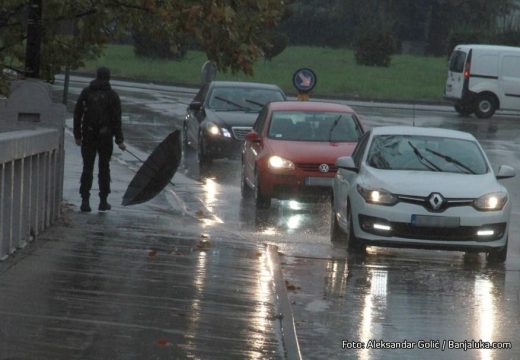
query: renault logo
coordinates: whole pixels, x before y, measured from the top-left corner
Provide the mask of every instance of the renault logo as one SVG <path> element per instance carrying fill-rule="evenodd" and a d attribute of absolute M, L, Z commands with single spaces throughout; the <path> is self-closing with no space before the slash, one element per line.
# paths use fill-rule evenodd
<path fill-rule="evenodd" d="M 319 168 L 320 172 L 325 173 L 329 172 L 329 166 L 326 164 L 323 164 L 319 165 Z"/>
<path fill-rule="evenodd" d="M 444 203 L 445 201 L 444 197 L 441 194 L 437 193 L 433 193 L 429 196 L 428 201 L 430 205 L 433 210 L 439 210 Z"/>

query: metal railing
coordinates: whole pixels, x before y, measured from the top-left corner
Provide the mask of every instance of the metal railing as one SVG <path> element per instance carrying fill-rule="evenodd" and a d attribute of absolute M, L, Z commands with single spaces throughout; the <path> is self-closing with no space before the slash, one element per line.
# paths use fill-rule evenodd
<path fill-rule="evenodd" d="M 54 128 L 39 128 L 35 129 L 12 130 L 0 133 L 0 260 L 4 260 L 19 248 L 23 248 L 39 234 L 53 223 L 59 215 L 62 198 L 64 153 L 63 146 L 63 130 Z"/>

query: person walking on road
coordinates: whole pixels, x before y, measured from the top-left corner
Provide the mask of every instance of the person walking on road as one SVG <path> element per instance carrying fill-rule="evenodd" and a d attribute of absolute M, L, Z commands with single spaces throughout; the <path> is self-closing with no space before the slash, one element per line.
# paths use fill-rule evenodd
<path fill-rule="evenodd" d="M 119 95 L 110 86 L 110 70 L 106 67 L 99 67 L 95 78 L 81 93 L 74 108 L 74 135 L 76 144 L 81 147 L 81 153 L 83 160 L 83 171 L 81 176 L 79 192 L 82 198 L 80 210 L 84 212 L 91 212 L 89 200 L 92 184 L 95 159 L 98 153 L 98 165 L 99 169 L 98 178 L 100 202 L 98 210 L 103 211 L 111 210 L 111 205 L 106 201 L 110 190 L 110 161 L 113 150 L 113 138 L 120 149 L 124 151 L 126 147 L 123 136 L 121 118 L 121 107 Z"/>

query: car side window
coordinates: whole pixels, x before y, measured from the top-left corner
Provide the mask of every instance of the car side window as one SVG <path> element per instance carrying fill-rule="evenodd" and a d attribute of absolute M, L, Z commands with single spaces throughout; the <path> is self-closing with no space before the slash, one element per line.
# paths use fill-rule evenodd
<path fill-rule="evenodd" d="M 352 157 L 357 168 L 358 167 L 359 168 L 361 164 L 361 161 L 363 157 L 370 135 L 370 131 L 368 131 L 361 137 L 356 147 L 353 152 Z"/>
<path fill-rule="evenodd" d="M 267 108 L 265 105 L 260 112 L 255 123 L 253 127 L 253 129 L 257 134 L 261 134 L 264 128 L 267 112 Z"/>

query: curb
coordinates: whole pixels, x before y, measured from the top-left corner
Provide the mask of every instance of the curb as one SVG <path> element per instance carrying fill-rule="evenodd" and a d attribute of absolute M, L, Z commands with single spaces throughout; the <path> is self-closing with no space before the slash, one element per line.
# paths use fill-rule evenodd
<path fill-rule="evenodd" d="M 281 270 L 280 261 L 278 253 L 278 248 L 276 245 L 268 244 L 266 246 L 268 261 L 273 279 L 273 283 L 277 312 L 277 318 L 279 322 L 285 358 L 289 360 L 301 360 L 302 358 L 296 332 L 294 318 L 292 308 L 289 301 L 286 287 Z"/>

